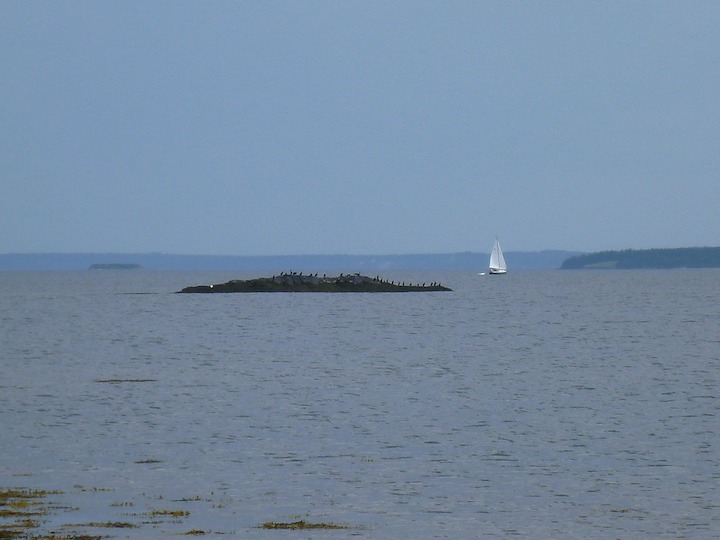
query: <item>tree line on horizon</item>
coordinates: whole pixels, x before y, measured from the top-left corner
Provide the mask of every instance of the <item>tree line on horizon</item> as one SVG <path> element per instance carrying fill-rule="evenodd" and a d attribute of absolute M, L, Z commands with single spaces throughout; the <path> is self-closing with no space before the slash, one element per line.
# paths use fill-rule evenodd
<path fill-rule="evenodd" d="M 579 255 L 568 258 L 561 264 L 561 269 L 661 269 L 684 268 L 720 268 L 720 247 L 692 247 L 690 248 L 660 248 L 636 250 L 632 249 L 602 251 Z"/>

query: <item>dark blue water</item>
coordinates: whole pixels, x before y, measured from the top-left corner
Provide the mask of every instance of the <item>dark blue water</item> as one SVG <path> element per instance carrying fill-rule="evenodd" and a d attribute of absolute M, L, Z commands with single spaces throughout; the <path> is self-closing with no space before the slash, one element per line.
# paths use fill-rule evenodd
<path fill-rule="evenodd" d="M 455 290 L 450 293 L 172 295 L 184 286 L 248 277 L 234 273 L 182 273 L 139 271 L 7 273 L 0 274 L 0 488 L 19 487 L 63 491 L 51 497 L 57 508 L 44 516 L 35 532 L 102 534 L 120 538 L 173 538 L 179 533 L 202 529 L 210 538 L 508 538 L 712 538 L 720 536 L 720 449 L 718 438 L 720 358 L 720 271 L 513 272 L 501 278 L 464 273 L 391 273 L 383 277 L 416 282 L 441 281 Z M 347 525 L 343 531 L 273 531 L 257 528 L 266 521 L 289 522 L 299 520 Z M 87 525 L 121 521 L 137 525 L 132 529 L 101 528 Z M 170 517 L 165 511 L 190 512 Z"/>

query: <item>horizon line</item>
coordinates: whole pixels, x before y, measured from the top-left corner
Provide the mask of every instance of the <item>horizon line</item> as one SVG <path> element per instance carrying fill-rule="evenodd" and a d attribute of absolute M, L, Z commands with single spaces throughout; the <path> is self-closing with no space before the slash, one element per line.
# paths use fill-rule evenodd
<path fill-rule="evenodd" d="M 28 256 L 34 256 L 51 255 L 55 256 L 100 255 L 146 255 L 169 256 L 200 257 L 255 257 L 259 258 L 280 257 L 365 257 L 370 256 L 381 257 L 404 256 L 450 255 L 463 254 L 482 254 L 489 253 L 489 251 L 462 250 L 462 251 L 413 252 L 403 253 L 398 252 L 392 253 L 311 253 L 289 254 L 222 254 L 206 253 L 198 254 L 174 252 L 146 251 L 37 251 L 19 252 L 19 251 L 0 253 L 0 256 L 11 256 L 15 255 Z M 569 249 L 549 248 L 551 249 L 521 250 L 504 250 L 505 253 L 533 253 L 556 252 L 579 253 L 591 253 L 587 251 Z M 649 248 L 653 249 L 673 249 L 671 248 Z"/>

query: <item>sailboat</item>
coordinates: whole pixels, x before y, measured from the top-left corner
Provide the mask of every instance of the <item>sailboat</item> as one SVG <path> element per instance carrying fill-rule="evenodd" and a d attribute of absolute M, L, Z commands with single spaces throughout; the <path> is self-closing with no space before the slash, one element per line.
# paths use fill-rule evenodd
<path fill-rule="evenodd" d="M 493 275 L 507 274 L 507 266 L 500 245 L 499 240 L 496 238 L 495 242 L 492 249 L 489 265 L 488 274 Z"/>

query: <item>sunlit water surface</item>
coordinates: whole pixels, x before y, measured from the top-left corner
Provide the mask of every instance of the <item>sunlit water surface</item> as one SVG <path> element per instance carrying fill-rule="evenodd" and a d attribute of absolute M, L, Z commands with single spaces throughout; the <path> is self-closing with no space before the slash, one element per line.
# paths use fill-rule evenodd
<path fill-rule="evenodd" d="M 121 538 L 176 538 L 178 533 L 203 530 L 208 538 L 455 538 L 711 538 L 720 536 L 720 452 L 718 441 L 720 350 L 720 271 L 526 271 L 495 277 L 464 273 L 383 273 L 384 278 L 418 282 L 440 281 L 454 289 L 451 293 L 173 295 L 181 287 L 252 276 L 235 273 L 124 271 L 0 273 L 0 489 L 14 487 L 62 491 L 50 497 L 57 509 L 42 517 L 39 531 L 82 532 Z M 276 531 L 259 528 L 262 523 L 299 521 L 347 525 L 340 531 Z M 135 523 L 132 529 L 99 528 L 89 525 L 115 522 Z"/>

